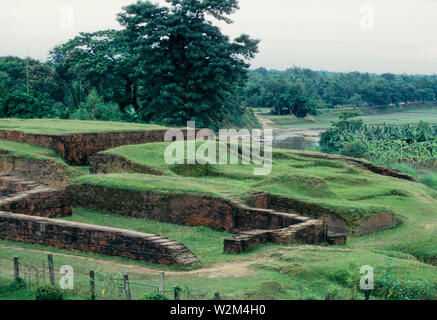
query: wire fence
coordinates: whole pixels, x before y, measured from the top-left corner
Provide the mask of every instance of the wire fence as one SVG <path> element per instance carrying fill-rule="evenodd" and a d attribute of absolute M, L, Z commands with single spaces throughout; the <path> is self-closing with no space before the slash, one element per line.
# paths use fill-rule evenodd
<path fill-rule="evenodd" d="M 29 263 L 18 261 L 18 267 L 21 272 L 21 277 L 24 281 L 27 287 L 30 288 L 43 284 L 49 283 L 49 272 L 47 264 L 43 260 L 41 265 L 36 265 Z"/>
<path fill-rule="evenodd" d="M 220 294 L 209 290 L 197 290 L 171 283 L 166 281 L 164 272 L 160 272 L 158 277 L 155 282 L 147 282 L 130 279 L 127 274 L 106 272 L 99 270 L 90 270 L 88 275 L 80 274 L 74 274 L 74 277 L 80 278 L 81 281 L 74 281 L 74 288 L 68 288 L 67 295 L 77 298 L 96 300 L 220 300 Z M 35 261 L 26 261 L 15 256 L 13 260 L 13 271 L 14 281 L 21 281 L 28 289 L 35 290 L 42 285 L 51 285 L 66 290 L 62 285 L 62 275 L 56 274 L 54 270 L 62 269 L 62 266 L 56 265 L 52 255 L 48 254 L 47 260 Z"/>

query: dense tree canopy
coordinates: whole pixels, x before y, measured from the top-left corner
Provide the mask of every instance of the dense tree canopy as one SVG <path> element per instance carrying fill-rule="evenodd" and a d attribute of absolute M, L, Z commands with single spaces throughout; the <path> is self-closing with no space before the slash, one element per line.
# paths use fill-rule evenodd
<path fill-rule="evenodd" d="M 437 97 L 437 76 L 403 75 L 386 74 L 378 75 L 358 72 L 344 73 L 319 72 L 295 67 L 285 71 L 268 71 L 262 68 L 250 72 L 248 84 L 242 94 L 245 104 L 251 107 L 266 107 L 271 108 L 274 114 L 292 113 L 299 116 L 298 111 L 287 110 L 287 103 L 279 103 L 282 109 L 278 112 L 277 103 L 273 100 L 284 95 L 284 91 L 295 92 L 293 99 L 302 98 L 310 103 L 306 109 L 311 110 L 311 106 L 314 102 L 320 109 L 326 107 L 331 108 L 338 105 L 359 107 L 374 106 L 382 106 L 414 101 L 421 102 L 435 101 Z M 302 88 L 296 91 L 296 86 Z"/>
<path fill-rule="evenodd" d="M 140 1 L 124 8 L 116 18 L 122 27 L 118 30 L 104 30 L 92 33 L 83 33 L 52 50 L 49 61 L 45 64 L 35 60 L 12 57 L 0 57 L 0 116 L 28 118 L 43 117 L 57 117 L 67 119 L 117 120 L 160 123 L 172 125 L 183 125 L 189 120 L 195 120 L 199 126 L 217 128 L 224 124 L 243 125 L 254 120 L 253 114 L 245 112 L 246 107 L 269 107 L 274 115 L 291 114 L 300 117 L 315 113 L 318 108 L 332 108 L 337 105 L 361 107 L 390 105 L 413 101 L 423 103 L 437 100 L 437 76 L 403 75 L 384 74 L 380 75 L 355 72 L 345 73 L 319 72 L 296 67 L 282 72 L 263 69 L 248 71 L 250 61 L 258 50 L 258 41 L 244 34 L 232 40 L 221 32 L 214 22 L 233 23 L 228 17 L 238 9 L 238 0 L 166 0 L 167 5 L 160 5 L 147 1 Z"/>
<path fill-rule="evenodd" d="M 24 60 L 16 57 L 0 57 L 0 117 L 19 117 L 24 118 L 49 117 L 53 115 L 52 106 L 58 101 L 63 100 L 63 91 L 60 85 L 60 80 L 50 65 L 31 59 Z"/>
<path fill-rule="evenodd" d="M 248 62 L 257 51 L 258 40 L 253 40 L 247 35 L 243 35 L 232 41 L 226 36 L 210 20 L 211 18 L 231 23 L 227 16 L 238 10 L 238 0 L 201 1 L 197 0 L 168 0 L 168 6 L 160 6 L 147 1 L 129 5 L 118 16 L 118 20 L 123 28 L 119 31 L 110 30 L 89 34 L 82 34 L 65 44 L 54 49 L 52 53 L 52 61 L 67 86 L 80 83 L 88 93 L 93 87 L 107 101 L 112 101 L 119 104 L 121 111 L 134 111 L 140 120 L 182 125 L 189 120 L 196 120 L 201 126 L 218 127 L 226 118 L 242 112 L 235 93 L 245 85 Z"/>

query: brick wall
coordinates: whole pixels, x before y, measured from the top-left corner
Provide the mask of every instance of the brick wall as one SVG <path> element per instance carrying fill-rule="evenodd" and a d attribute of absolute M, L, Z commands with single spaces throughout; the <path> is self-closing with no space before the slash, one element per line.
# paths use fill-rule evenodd
<path fill-rule="evenodd" d="M 57 220 L 16 214 L 12 213 L 0 212 L 0 239 L 23 242 L 55 247 L 64 249 L 85 251 L 112 256 L 118 256 L 143 261 L 168 265 L 187 266 L 199 261 L 197 257 L 182 244 L 159 236 L 127 230 Z"/>
<path fill-rule="evenodd" d="M 243 230 L 264 229 L 276 229 L 283 228 L 309 219 L 295 214 L 281 213 L 270 210 L 256 209 L 224 199 L 203 195 L 158 193 L 143 191 L 125 190 L 121 189 L 87 185 L 73 184 L 69 188 L 72 194 L 74 206 L 90 209 L 102 212 L 117 214 L 125 216 L 146 218 L 159 221 L 188 226 L 207 226 L 220 231 L 238 232 Z"/>
<path fill-rule="evenodd" d="M 46 217 L 63 217 L 72 215 L 72 201 L 70 192 L 62 188 L 55 188 L 41 185 L 33 181 L 29 181 L 3 174 L 0 177 L 0 211 L 4 211 L 18 213 L 28 215 Z"/>
<path fill-rule="evenodd" d="M 130 145 L 154 142 L 164 142 L 165 130 L 135 131 L 108 132 L 90 133 L 64 134 L 36 134 L 13 131 L 0 130 L 0 139 L 19 142 L 25 142 L 55 150 L 68 163 L 72 165 L 87 165 L 91 156 L 105 150 L 125 145 Z"/>

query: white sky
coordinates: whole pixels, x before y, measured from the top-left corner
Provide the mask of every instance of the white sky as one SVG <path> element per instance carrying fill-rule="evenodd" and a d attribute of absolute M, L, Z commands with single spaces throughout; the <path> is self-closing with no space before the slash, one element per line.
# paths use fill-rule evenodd
<path fill-rule="evenodd" d="M 306 67 L 317 70 L 408 73 L 437 74 L 437 0 L 240 0 L 241 10 L 233 16 L 234 24 L 223 26 L 225 32 L 233 37 L 245 32 L 261 40 L 260 52 L 252 63 L 252 68 L 260 66 L 282 70 L 294 66 Z M 43 60 L 47 58 L 50 49 L 82 32 L 90 32 L 110 28 L 117 28 L 118 24 L 115 20 L 115 14 L 121 11 L 121 7 L 136 1 L 126 0 L 0 0 L 0 56 L 14 55 L 23 57 L 27 55 Z M 362 24 L 371 20 L 366 8 L 372 8 L 374 15 L 373 28 L 362 29 Z M 73 9 L 73 30 L 65 29 L 60 25 L 69 26 L 67 12 L 69 8 Z"/>

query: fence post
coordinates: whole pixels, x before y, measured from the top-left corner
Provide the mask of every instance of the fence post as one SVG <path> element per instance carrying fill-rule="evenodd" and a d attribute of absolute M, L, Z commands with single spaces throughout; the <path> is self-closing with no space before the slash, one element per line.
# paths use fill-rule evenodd
<path fill-rule="evenodd" d="M 162 270 L 159 274 L 159 293 L 163 295 L 165 294 L 165 272 L 162 272 Z"/>
<path fill-rule="evenodd" d="M 131 300 L 131 295 L 129 281 L 128 275 L 123 275 L 124 284 L 125 286 L 126 296 L 126 300 Z"/>
<path fill-rule="evenodd" d="M 181 288 L 177 286 L 175 286 L 174 289 L 174 300 L 180 300 L 180 292 Z"/>
<path fill-rule="evenodd" d="M 18 256 L 14 256 L 14 280 L 17 281 L 18 281 L 19 277 L 19 258 Z"/>
<path fill-rule="evenodd" d="M 49 270 L 50 282 L 52 286 L 55 286 L 54 266 L 53 263 L 53 256 L 52 254 L 48 254 L 48 264 Z"/>
<path fill-rule="evenodd" d="M 91 270 L 89 274 L 90 278 L 90 296 L 91 300 L 94 300 L 96 298 L 95 291 L 95 274 L 94 270 Z"/>

